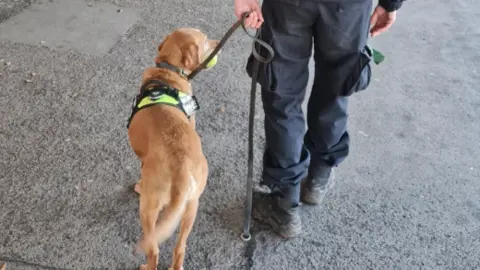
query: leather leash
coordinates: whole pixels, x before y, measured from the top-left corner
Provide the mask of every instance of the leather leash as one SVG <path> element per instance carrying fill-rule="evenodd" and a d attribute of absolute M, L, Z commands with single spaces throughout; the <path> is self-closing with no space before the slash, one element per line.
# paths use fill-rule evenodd
<path fill-rule="evenodd" d="M 245 209 L 243 231 L 241 235 L 242 240 L 247 242 L 251 240 L 250 228 L 252 207 L 253 187 L 253 147 L 254 125 L 255 113 L 256 93 L 256 89 L 260 63 L 267 64 L 274 58 L 274 52 L 272 47 L 264 42 L 258 39 L 259 32 L 258 30 L 255 36 L 248 35 L 254 39 L 252 46 L 252 54 L 254 58 L 251 77 L 252 81 L 251 82 L 250 105 L 249 118 L 248 147 L 248 162 L 247 185 L 247 196 L 245 202 Z M 255 47 L 256 42 L 268 50 L 268 55 L 266 58 L 259 55 Z"/>
<path fill-rule="evenodd" d="M 241 19 L 234 23 L 220 41 L 219 43 L 209 56 L 194 70 L 187 76 L 187 80 L 192 80 L 197 74 L 201 72 L 225 44 L 234 32 L 241 26 L 246 34 L 253 39 L 252 49 L 252 53 L 254 60 L 252 71 L 252 76 L 250 99 L 249 121 L 248 144 L 248 166 L 246 191 L 245 210 L 244 217 L 243 232 L 241 235 L 242 240 L 247 241 L 251 240 L 250 228 L 252 208 L 253 186 L 253 140 L 256 92 L 256 87 L 260 63 L 267 64 L 274 58 L 274 50 L 270 45 L 258 38 L 260 31 L 257 30 L 255 35 L 250 34 L 246 28 L 244 23 L 249 14 L 248 12 L 243 14 Z M 268 51 L 267 57 L 262 57 L 257 51 L 255 46 L 257 43 Z"/>

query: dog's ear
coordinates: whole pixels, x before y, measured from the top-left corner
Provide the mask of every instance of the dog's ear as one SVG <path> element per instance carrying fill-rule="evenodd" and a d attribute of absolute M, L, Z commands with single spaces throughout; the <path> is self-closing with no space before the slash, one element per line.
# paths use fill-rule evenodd
<path fill-rule="evenodd" d="M 169 35 L 165 37 L 163 41 L 162 41 L 158 47 L 158 52 L 160 52 L 163 48 L 166 41 L 168 40 L 169 36 Z"/>
<path fill-rule="evenodd" d="M 156 56 L 154 60 L 154 61 L 157 65 L 161 60 L 160 57 L 160 53 L 169 37 L 169 35 L 165 37 L 163 41 L 162 41 L 158 47 L 157 55 Z"/>
<path fill-rule="evenodd" d="M 190 43 L 182 48 L 182 62 L 185 67 L 190 70 L 194 70 L 200 63 L 199 54 L 199 48 L 197 44 L 193 43 Z"/>

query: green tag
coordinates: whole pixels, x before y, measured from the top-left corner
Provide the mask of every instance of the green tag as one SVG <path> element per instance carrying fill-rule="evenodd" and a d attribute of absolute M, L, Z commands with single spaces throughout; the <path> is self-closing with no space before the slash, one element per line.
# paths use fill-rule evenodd
<path fill-rule="evenodd" d="M 374 63 L 378 65 L 382 62 L 384 61 L 385 57 L 382 53 L 370 47 L 368 47 L 371 52 Z"/>

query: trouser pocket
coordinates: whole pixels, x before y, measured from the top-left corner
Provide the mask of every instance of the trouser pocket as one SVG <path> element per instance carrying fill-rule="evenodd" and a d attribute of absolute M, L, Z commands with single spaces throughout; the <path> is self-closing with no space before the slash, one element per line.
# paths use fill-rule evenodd
<path fill-rule="evenodd" d="M 351 58 L 350 64 L 346 65 L 350 70 L 349 72 L 345 72 L 345 74 L 349 74 L 345 78 L 341 91 L 341 96 L 349 96 L 357 92 L 364 90 L 369 86 L 371 78 L 371 66 L 372 52 L 366 45 L 363 50 L 358 53 L 359 54 Z"/>

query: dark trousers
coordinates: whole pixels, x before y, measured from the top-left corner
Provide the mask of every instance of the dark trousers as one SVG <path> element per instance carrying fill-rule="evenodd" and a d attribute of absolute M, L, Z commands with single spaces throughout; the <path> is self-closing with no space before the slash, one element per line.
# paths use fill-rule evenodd
<path fill-rule="evenodd" d="M 261 65 L 258 80 L 262 87 L 261 93 L 265 115 L 265 124 L 266 146 L 263 163 L 263 183 L 289 199 L 294 205 L 299 203 L 300 183 L 307 175 L 311 177 L 322 177 L 331 167 L 339 165 L 347 156 L 349 151 L 349 135 L 347 131 L 347 112 L 348 96 L 367 87 L 370 81 L 370 56 L 366 48 L 372 4 L 372 0 L 264 0 L 262 10 L 265 21 L 260 31 L 260 38 L 271 45 L 275 51 L 275 57 L 269 64 Z M 306 124 L 301 105 L 305 97 L 309 74 L 308 63 L 314 49 L 315 68 L 314 81 L 309 99 Z M 251 77 L 253 57 L 249 56 L 247 71 Z M 260 47 L 256 49 L 262 56 L 267 52 Z"/>

